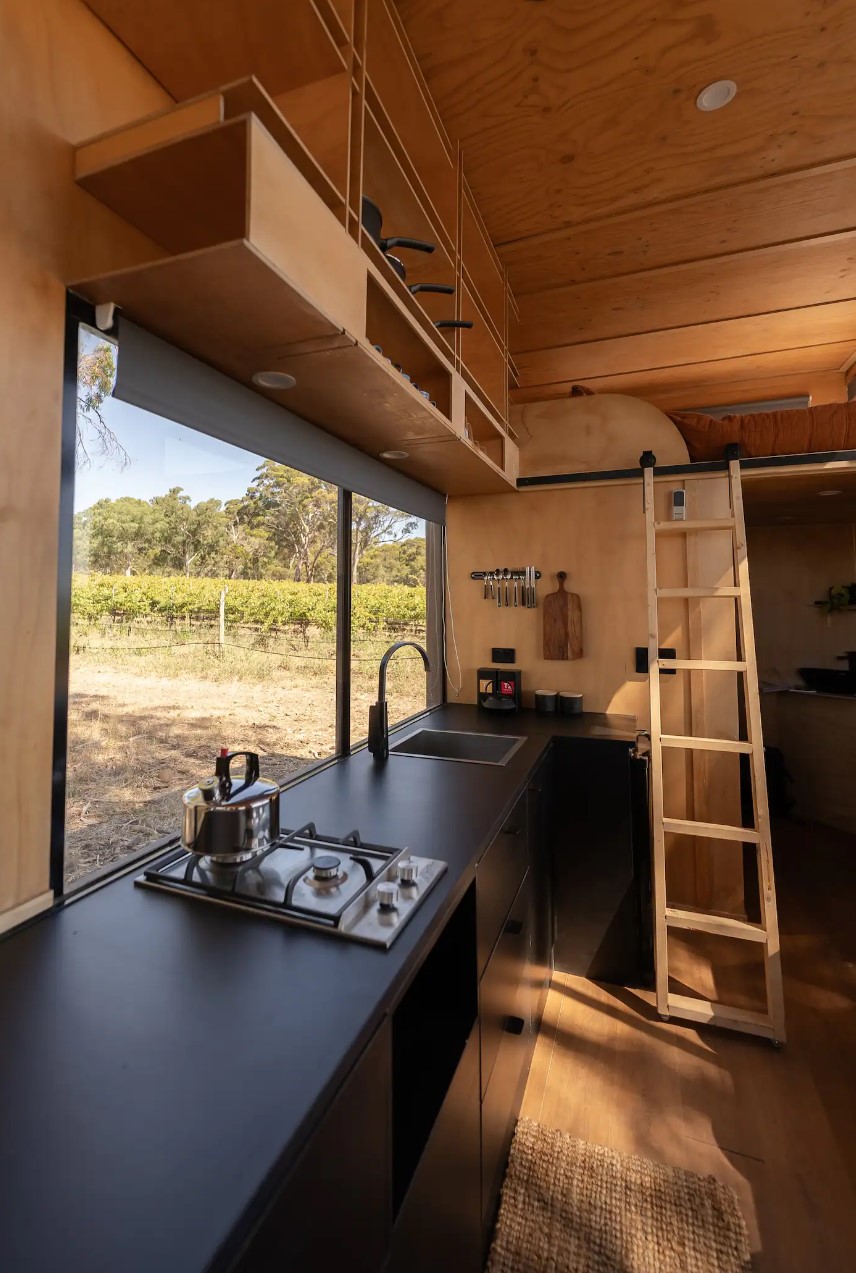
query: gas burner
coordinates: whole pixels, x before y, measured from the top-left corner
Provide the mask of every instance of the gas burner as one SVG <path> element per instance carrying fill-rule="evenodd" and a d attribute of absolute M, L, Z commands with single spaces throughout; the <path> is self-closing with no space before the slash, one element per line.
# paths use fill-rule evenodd
<path fill-rule="evenodd" d="M 387 948 L 445 870 L 446 863 L 433 859 L 413 857 L 408 851 L 364 842 L 356 829 L 342 838 L 322 836 L 311 822 L 298 830 L 284 832 L 274 844 L 256 853 L 242 854 L 228 860 L 201 856 L 183 849 L 178 842 L 135 881 L 141 885 L 210 901 Z"/>

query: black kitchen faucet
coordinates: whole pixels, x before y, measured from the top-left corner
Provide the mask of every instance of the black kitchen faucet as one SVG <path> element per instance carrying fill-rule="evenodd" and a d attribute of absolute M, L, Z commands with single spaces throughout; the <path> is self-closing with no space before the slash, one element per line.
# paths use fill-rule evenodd
<path fill-rule="evenodd" d="M 401 648 L 412 647 L 419 652 L 425 665 L 426 671 L 430 671 L 429 656 L 423 647 L 414 641 L 402 641 L 394 644 L 386 651 L 381 660 L 379 669 L 378 700 L 369 710 L 368 749 L 377 761 L 386 761 L 389 756 L 389 740 L 388 711 L 386 697 L 386 675 L 388 662 L 394 653 Z"/>

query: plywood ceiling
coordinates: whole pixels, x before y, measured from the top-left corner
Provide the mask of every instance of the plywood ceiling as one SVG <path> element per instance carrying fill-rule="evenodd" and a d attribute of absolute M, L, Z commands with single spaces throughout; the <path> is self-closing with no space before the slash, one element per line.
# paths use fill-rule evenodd
<path fill-rule="evenodd" d="M 856 354 L 856 3 L 850 0 L 455 0 L 396 0 L 447 129 L 463 146 L 465 168 L 489 231 L 506 266 L 521 312 L 512 343 L 520 378 L 519 401 L 564 395 L 575 380 L 605 390 L 636 392 L 668 408 L 807 393 L 817 402 L 843 396 L 843 373 Z M 694 106 L 699 89 L 721 77 L 738 82 L 736 100 L 719 112 L 702 114 Z"/>
<path fill-rule="evenodd" d="M 856 537 L 856 467 L 845 468 L 831 465 L 818 472 L 789 473 L 785 470 L 772 474 L 743 472 L 743 490 L 747 525 L 853 523 Z M 835 491 L 834 495 L 820 495 L 821 491 Z"/>

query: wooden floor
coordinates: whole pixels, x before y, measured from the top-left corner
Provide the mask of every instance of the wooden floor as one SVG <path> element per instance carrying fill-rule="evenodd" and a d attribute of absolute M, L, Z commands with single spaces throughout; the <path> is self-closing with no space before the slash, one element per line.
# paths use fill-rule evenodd
<path fill-rule="evenodd" d="M 736 1189 L 750 1232 L 754 1269 L 769 1273 L 845 1273 L 856 1268 L 856 838 L 823 828 L 800 827 L 785 823 L 775 829 L 774 844 L 783 946 L 788 1044 L 778 1052 L 768 1043 L 743 1036 L 661 1022 L 652 1008 L 653 996 L 559 974 L 554 979 L 524 1101 L 523 1115 L 592 1142 L 720 1178 Z M 678 954 L 680 979 L 703 993 L 711 989 L 707 965 L 689 960 L 687 945 Z M 717 984 L 734 988 L 739 970 L 733 959 Z M 728 942 L 745 956 L 750 943 Z"/>

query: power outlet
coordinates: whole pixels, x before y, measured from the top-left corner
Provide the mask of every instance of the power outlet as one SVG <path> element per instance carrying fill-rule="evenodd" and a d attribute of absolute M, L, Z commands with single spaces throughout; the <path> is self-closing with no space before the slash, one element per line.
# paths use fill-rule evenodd
<path fill-rule="evenodd" d="M 648 647 L 635 647 L 635 670 L 637 674 L 648 674 L 649 668 Z M 658 654 L 661 659 L 677 658 L 677 649 L 668 647 L 659 647 Z M 675 676 L 678 672 L 674 669 L 668 669 L 660 668 L 660 676 Z"/>
<path fill-rule="evenodd" d="M 493 647 L 491 656 L 494 663 L 501 664 L 514 664 L 516 660 L 516 650 L 512 647 Z"/>

